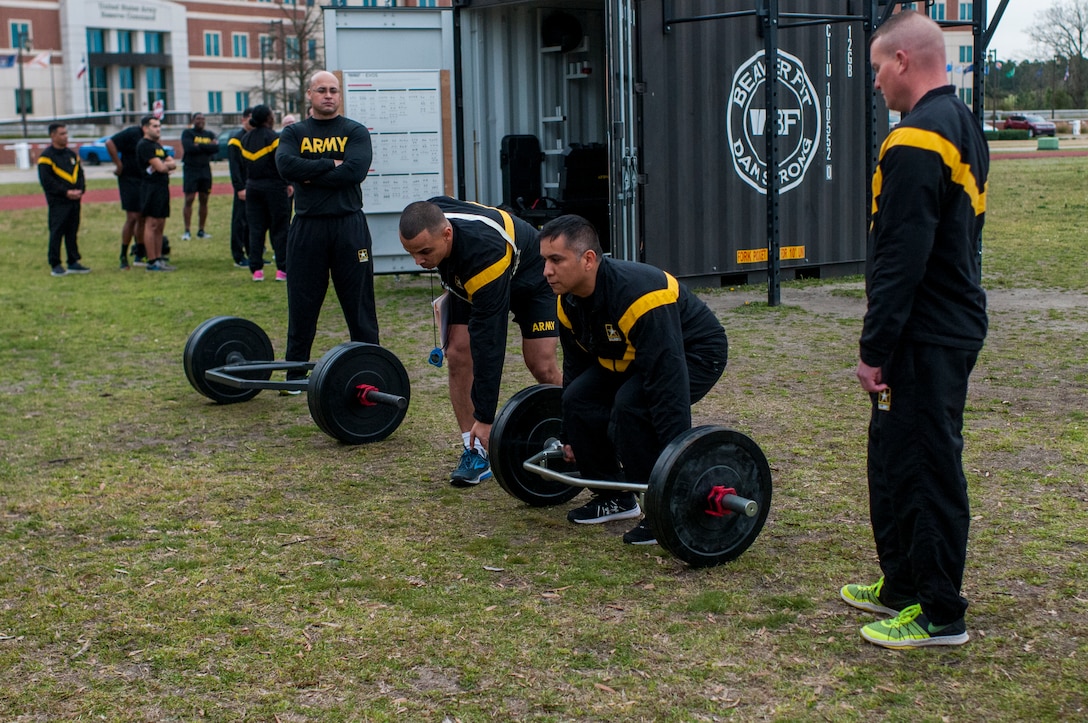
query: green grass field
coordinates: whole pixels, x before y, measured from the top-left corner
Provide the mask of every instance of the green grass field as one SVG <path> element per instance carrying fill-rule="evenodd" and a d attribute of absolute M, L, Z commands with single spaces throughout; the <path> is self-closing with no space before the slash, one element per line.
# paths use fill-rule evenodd
<path fill-rule="evenodd" d="M 402 427 L 380 444 L 344 447 L 321 432 L 310 418 L 305 395 L 285 399 L 267 391 L 243 404 L 216 406 L 190 388 L 182 368 L 182 349 L 191 330 L 211 315 L 239 315 L 260 323 L 282 355 L 286 328 L 285 287 L 232 268 L 227 244 L 229 197 L 213 197 L 211 241 L 180 242 L 180 205 L 168 225 L 178 272 L 116 271 L 120 211 L 112 203 L 85 207 L 81 244 L 91 275 L 52 279 L 46 261 L 45 209 L 0 214 L 1 401 L 0 472 L 0 721 L 107 720 L 401 721 L 588 720 L 1064 721 L 1088 718 L 1088 284 L 1082 221 L 1088 204 L 1085 158 L 1000 161 L 992 167 L 985 261 L 992 330 L 973 379 L 967 414 L 965 461 L 974 514 L 965 587 L 971 643 L 957 649 L 890 652 L 861 642 L 857 628 L 874 618 L 838 601 L 845 582 L 871 582 L 879 575 L 868 522 L 864 454 L 868 402 L 853 377 L 864 300 L 858 279 L 784 284 L 782 307 L 767 307 L 763 288 L 705 291 L 731 337 L 730 367 L 714 391 L 694 409 L 695 420 L 733 426 L 759 441 L 774 468 L 775 497 L 766 528 L 749 551 L 727 566 L 691 571 L 658 547 L 633 549 L 619 542 L 626 523 L 585 528 L 565 522 L 568 506 L 528 509 L 491 482 L 463 491 L 446 484 L 459 445 L 442 371 L 425 363 L 433 341 L 427 279 L 381 277 L 378 288 L 382 342 L 405 363 L 412 382 L 412 403 Z M 347 339 L 331 293 L 320 323 L 315 355 Z M 531 383 L 513 340 L 509 346 L 503 398 Z"/>

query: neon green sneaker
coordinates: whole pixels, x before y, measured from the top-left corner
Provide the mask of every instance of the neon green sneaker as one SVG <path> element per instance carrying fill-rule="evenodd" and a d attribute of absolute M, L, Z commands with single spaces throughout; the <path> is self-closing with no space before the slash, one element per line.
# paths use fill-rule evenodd
<path fill-rule="evenodd" d="M 862 627 L 860 632 L 863 639 L 876 645 L 896 649 L 948 645 L 961 645 L 969 641 L 963 619 L 947 625 L 937 626 L 929 622 L 920 605 L 916 604 L 905 608 L 893 619 L 874 622 Z"/>
<path fill-rule="evenodd" d="M 883 575 L 875 584 L 869 585 L 849 584 L 842 587 L 840 591 L 841 598 L 849 604 L 860 609 L 876 613 L 881 613 L 893 616 L 899 615 L 900 610 L 882 604 L 880 597 L 884 582 Z"/>

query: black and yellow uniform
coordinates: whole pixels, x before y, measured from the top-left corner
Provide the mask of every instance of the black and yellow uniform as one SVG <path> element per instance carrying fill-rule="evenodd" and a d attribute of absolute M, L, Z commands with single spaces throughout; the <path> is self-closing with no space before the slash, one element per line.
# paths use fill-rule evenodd
<path fill-rule="evenodd" d="M 48 258 L 51 269 L 61 265 L 60 250 L 62 240 L 65 247 L 68 265 L 77 264 L 81 257 L 78 249 L 77 236 L 81 214 L 81 200 L 67 198 L 68 191 L 73 190 L 85 191 L 84 173 L 77 154 L 68 148 L 57 148 L 50 144 L 41 154 L 38 160 L 38 176 L 47 200 L 49 233 Z"/>
<path fill-rule="evenodd" d="M 618 479 L 620 462 L 627 481 L 646 482 L 661 452 L 669 442 L 691 427 L 691 405 L 703 397 L 719 379 L 727 363 L 728 345 L 725 331 L 708 306 L 668 273 L 647 264 L 600 258 L 593 295 L 583 298 L 570 294 L 559 295 L 557 302 L 563 360 L 564 391 L 563 395 L 564 441 L 572 446 L 582 476 L 594 479 Z"/>
<path fill-rule="evenodd" d="M 206 129 L 188 128 L 182 131 L 181 140 L 183 151 L 183 193 L 209 192 L 212 187 L 212 176 L 210 163 L 219 150 L 216 134 Z"/>
<path fill-rule="evenodd" d="M 233 193 L 231 224 L 231 254 L 236 264 L 240 264 L 245 261 L 247 257 L 249 240 L 245 201 L 238 197 L 239 192 L 244 192 L 246 187 L 245 170 L 242 163 L 241 144 L 242 137 L 247 133 L 243 127 L 233 134 L 228 141 L 228 163 Z"/>
<path fill-rule="evenodd" d="M 263 269 L 263 251 L 267 232 L 273 250 L 277 269 L 286 272 L 288 255 L 287 240 L 290 217 L 290 200 L 288 194 L 288 186 L 277 170 L 275 158 L 279 140 L 278 134 L 269 127 L 258 127 L 244 135 L 241 141 L 241 155 L 246 181 L 246 200 L 245 205 L 249 239 L 248 246 L 249 268 L 254 272 Z"/>
<path fill-rule="evenodd" d="M 152 218 L 168 218 L 170 214 L 169 177 L 168 172 L 156 172 L 149 163 L 152 158 L 158 158 L 163 161 L 168 157 L 161 144 L 145 138 L 138 143 L 136 150 L 136 155 L 144 174 L 144 180 L 141 186 L 141 215 Z"/>
<path fill-rule="evenodd" d="M 144 136 L 141 126 L 135 125 L 124 129 L 115 134 L 111 138 L 119 154 L 122 168 L 118 180 L 120 198 L 122 209 L 128 212 L 141 213 L 141 189 L 144 178 L 144 170 L 137 156 L 137 145 L 143 140 Z M 136 241 L 142 248 L 142 238 Z"/>
<path fill-rule="evenodd" d="M 351 340 L 377 344 L 379 339 L 374 290 L 371 237 L 362 206 L 361 184 L 369 171 L 372 160 L 372 147 L 369 131 L 358 122 L 340 116 L 327 120 L 309 118 L 282 129 L 276 161 L 280 174 L 294 187 L 295 214 L 289 231 L 287 251 L 291 266 L 287 281 L 289 319 L 286 361 L 308 361 L 322 304 L 327 292 L 330 275 L 347 324 Z"/>
<path fill-rule="evenodd" d="M 885 580 L 882 596 L 888 599 L 916 599 L 932 624 L 941 625 L 961 620 L 968 604 L 960 595 L 970 518 L 966 482 L 962 469 L 962 423 L 969 376 L 987 332 L 986 297 L 981 285 L 981 235 L 985 215 L 989 152 L 977 119 L 956 96 L 952 85 L 927 92 L 884 141 L 873 181 L 873 212 L 866 273 L 868 308 L 859 345 L 863 363 L 878 368 L 891 393 L 873 394 L 869 438 L 869 480 L 872 524 Z"/>
<path fill-rule="evenodd" d="M 450 323 L 468 324 L 473 367 L 472 399 L 475 419 L 488 425 L 494 422 L 505 355 L 510 311 L 520 327 L 523 338 L 557 337 L 555 297 L 543 275 L 544 262 L 540 255 L 538 231 L 528 223 L 501 210 L 443 196 L 428 199 L 442 210 L 453 229 L 452 252 L 437 266 L 443 285 L 451 292 Z"/>

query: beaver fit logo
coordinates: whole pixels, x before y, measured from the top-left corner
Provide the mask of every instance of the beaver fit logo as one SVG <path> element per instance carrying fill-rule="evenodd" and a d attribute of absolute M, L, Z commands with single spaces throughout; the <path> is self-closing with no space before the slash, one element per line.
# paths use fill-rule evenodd
<path fill-rule="evenodd" d="M 821 105 L 803 64 L 797 57 L 779 50 L 777 77 L 779 87 L 776 126 L 779 139 L 778 185 L 780 193 L 788 191 L 802 182 L 819 146 L 821 121 Z M 763 54 L 761 50 L 743 63 L 734 74 L 728 104 L 728 137 L 733 165 L 738 175 L 761 194 L 767 194 L 766 135 L 769 120 L 765 104 L 767 70 Z"/>

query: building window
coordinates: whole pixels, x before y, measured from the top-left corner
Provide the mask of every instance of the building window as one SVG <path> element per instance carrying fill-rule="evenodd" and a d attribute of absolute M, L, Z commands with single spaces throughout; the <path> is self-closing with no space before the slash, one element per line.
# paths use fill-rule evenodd
<path fill-rule="evenodd" d="M 436 7 L 437 5 L 436 0 L 418 0 L 418 7 Z"/>
<path fill-rule="evenodd" d="M 108 79 L 106 68 L 100 67 L 91 68 L 87 76 L 88 76 L 90 103 L 92 112 L 109 112 L 109 95 Z"/>
<path fill-rule="evenodd" d="M 249 92 L 243 91 L 239 91 L 235 93 L 235 104 L 237 112 L 241 112 L 250 107 Z"/>
<path fill-rule="evenodd" d="M 164 68 L 153 67 L 146 70 L 147 92 L 147 106 L 150 110 L 154 105 L 155 101 L 160 100 L 165 104 L 167 100 L 166 73 Z"/>
<path fill-rule="evenodd" d="M 287 60 L 297 60 L 299 57 L 299 37 L 286 37 L 285 42 L 287 54 L 286 56 Z"/>
<path fill-rule="evenodd" d="M 945 3 L 942 2 L 933 4 L 929 9 L 929 15 L 934 20 L 941 21 L 945 20 Z"/>
<path fill-rule="evenodd" d="M 970 106 L 972 103 L 972 96 L 973 88 L 969 87 L 963 87 L 959 89 L 959 95 L 961 99 L 966 105 Z"/>
<path fill-rule="evenodd" d="M 129 66 L 119 66 L 118 71 L 119 99 L 117 110 L 136 111 L 135 73 L 134 68 Z"/>
<path fill-rule="evenodd" d="M 232 55 L 235 57 L 248 57 L 248 41 L 249 37 L 248 33 L 236 33 L 232 35 Z"/>
<path fill-rule="evenodd" d="M 969 0 L 960 0 L 959 7 L 959 19 L 968 21 L 973 20 L 973 3 Z"/>
<path fill-rule="evenodd" d="M 313 61 L 317 61 L 317 40 L 307 40 L 307 54 L 308 60 Z"/>
<path fill-rule="evenodd" d="M 223 113 L 223 95 L 222 91 L 208 91 L 208 113 Z"/>
<path fill-rule="evenodd" d="M 24 113 L 29 114 L 33 114 L 33 89 L 24 89 L 20 92 L 20 88 L 15 88 L 15 99 L 16 113 L 20 115 Z"/>
<path fill-rule="evenodd" d="M 259 38 L 260 52 L 261 58 L 270 59 L 273 57 L 274 43 L 274 39 L 268 35 L 260 35 Z"/>
<path fill-rule="evenodd" d="M 10 47 L 16 50 L 25 38 L 32 38 L 30 31 L 30 26 L 29 22 L 19 21 L 12 21 L 10 24 L 10 38 L 11 40 Z"/>
<path fill-rule="evenodd" d="M 362 0 L 360 4 L 364 7 L 377 7 L 377 0 Z M 346 6 L 346 0 L 340 0 L 340 6 Z"/>
<path fill-rule="evenodd" d="M 973 47 L 968 45 L 969 46 L 959 46 L 959 63 L 969 63 L 973 62 Z"/>
<path fill-rule="evenodd" d="M 153 32 L 144 32 L 144 49 L 146 53 L 153 54 L 163 54 L 165 45 L 163 35 L 163 33 Z"/>
<path fill-rule="evenodd" d="M 117 30 L 117 52 L 122 53 L 132 53 L 134 48 L 133 35 L 132 31 Z"/>
<path fill-rule="evenodd" d="M 86 32 L 87 44 L 87 49 L 89 53 L 102 53 L 106 51 L 105 33 L 104 29 L 88 28 Z"/>
<path fill-rule="evenodd" d="M 204 55 L 217 57 L 221 55 L 220 48 L 220 33 L 216 32 L 204 32 Z"/>

